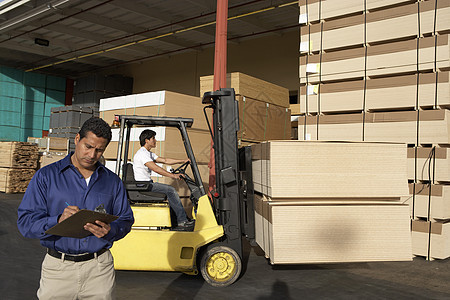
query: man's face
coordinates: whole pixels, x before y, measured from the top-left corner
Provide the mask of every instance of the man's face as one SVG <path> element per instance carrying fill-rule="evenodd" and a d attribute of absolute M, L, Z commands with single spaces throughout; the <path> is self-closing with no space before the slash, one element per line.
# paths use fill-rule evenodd
<path fill-rule="evenodd" d="M 146 140 L 150 148 L 151 150 L 151 148 L 155 148 L 156 146 L 156 138 L 155 136 L 150 139 L 148 139 Z"/>
<path fill-rule="evenodd" d="M 92 132 L 87 132 L 86 136 L 81 139 L 79 134 L 76 135 L 75 140 L 75 152 L 72 157 L 74 161 L 73 162 L 76 167 L 91 170 L 95 169 L 95 165 L 102 155 L 105 150 L 108 143 L 106 138 L 98 137 Z"/>

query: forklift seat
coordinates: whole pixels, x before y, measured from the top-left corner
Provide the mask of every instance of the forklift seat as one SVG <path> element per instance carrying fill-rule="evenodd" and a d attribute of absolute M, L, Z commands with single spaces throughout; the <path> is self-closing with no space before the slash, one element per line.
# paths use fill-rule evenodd
<path fill-rule="evenodd" d="M 156 203 L 165 202 L 168 196 L 162 193 L 151 192 L 150 181 L 135 181 L 134 177 L 133 166 L 130 162 L 123 165 L 123 171 L 124 177 L 123 181 L 127 192 L 128 198 L 131 203 Z"/>

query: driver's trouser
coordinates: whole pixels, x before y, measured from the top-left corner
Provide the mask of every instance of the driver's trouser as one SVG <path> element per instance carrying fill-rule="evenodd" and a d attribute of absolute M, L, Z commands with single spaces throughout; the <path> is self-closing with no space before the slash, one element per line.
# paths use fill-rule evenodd
<path fill-rule="evenodd" d="M 185 211 L 181 203 L 181 201 L 177 192 L 174 187 L 173 187 L 169 185 L 160 183 L 153 182 L 151 183 L 150 184 L 151 188 L 150 192 L 162 193 L 166 194 L 171 208 L 176 216 L 177 220 L 178 225 L 179 224 L 187 220 L 187 216 Z"/>

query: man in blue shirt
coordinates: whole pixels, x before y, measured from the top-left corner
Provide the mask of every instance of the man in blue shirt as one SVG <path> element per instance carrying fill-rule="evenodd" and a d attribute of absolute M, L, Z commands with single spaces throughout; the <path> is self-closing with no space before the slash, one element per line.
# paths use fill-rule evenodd
<path fill-rule="evenodd" d="M 111 127 L 100 118 L 91 118 L 85 122 L 75 138 L 75 151 L 59 161 L 38 170 L 28 186 L 18 210 L 18 229 L 26 237 L 40 239 L 40 243 L 48 249 L 42 265 L 40 285 L 37 295 L 39 299 L 75 299 L 79 298 L 108 299 L 114 298 L 115 275 L 112 256 L 109 250 L 114 241 L 121 239 L 129 232 L 134 221 L 133 214 L 127 200 L 125 188 L 119 177 L 108 169 L 98 161 L 111 139 Z M 88 223 L 83 228 L 91 233 L 87 238 L 72 238 L 45 234 L 45 231 L 66 219 L 81 209 L 93 210 L 102 205 L 107 213 L 120 217 L 109 224 L 97 220 L 94 224 Z"/>

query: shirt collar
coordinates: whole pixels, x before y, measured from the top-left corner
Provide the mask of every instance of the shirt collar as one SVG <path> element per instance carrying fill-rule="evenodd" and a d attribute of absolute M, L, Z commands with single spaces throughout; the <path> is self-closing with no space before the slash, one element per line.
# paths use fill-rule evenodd
<path fill-rule="evenodd" d="M 72 150 L 66 157 L 61 160 L 60 161 L 60 165 L 59 170 L 60 174 L 62 172 L 71 166 L 73 166 L 73 164 L 71 162 L 71 157 L 74 153 Z M 106 167 L 102 164 L 99 162 L 97 162 L 96 165 L 97 166 L 95 171 L 94 172 L 102 170 L 102 171 L 106 171 Z"/>

